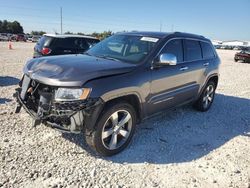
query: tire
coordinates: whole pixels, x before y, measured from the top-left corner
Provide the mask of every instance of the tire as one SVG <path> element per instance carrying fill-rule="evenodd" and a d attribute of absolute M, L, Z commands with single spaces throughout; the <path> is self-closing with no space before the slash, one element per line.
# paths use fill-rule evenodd
<path fill-rule="evenodd" d="M 213 81 L 209 81 L 203 91 L 199 98 L 194 104 L 194 108 L 198 110 L 199 111 L 204 112 L 209 110 L 213 102 L 215 94 L 215 88 L 216 90 L 215 83 Z"/>
<path fill-rule="evenodd" d="M 94 130 L 91 134 L 87 134 L 85 137 L 88 144 L 92 149 L 103 156 L 109 156 L 114 155 L 120 152 L 125 149 L 130 142 L 135 131 L 136 123 L 136 113 L 133 107 L 129 103 L 121 102 L 123 103 L 113 104 L 104 109 L 98 120 Z"/>

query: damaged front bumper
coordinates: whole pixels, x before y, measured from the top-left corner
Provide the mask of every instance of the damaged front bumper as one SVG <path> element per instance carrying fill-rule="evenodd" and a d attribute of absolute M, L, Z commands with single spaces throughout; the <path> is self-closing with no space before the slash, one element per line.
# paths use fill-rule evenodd
<path fill-rule="evenodd" d="M 13 96 L 16 98 L 17 104 L 15 113 L 19 113 L 22 107 L 33 119 L 33 126 L 36 126 L 42 123 L 46 125 L 64 132 L 80 133 L 83 129 L 83 126 L 89 130 L 93 130 L 96 123 L 97 118 L 102 110 L 104 104 L 101 98 L 96 98 L 94 99 L 90 98 L 85 100 L 71 101 L 54 101 L 51 96 L 51 93 L 47 92 L 40 92 L 38 96 L 36 93 L 36 100 L 34 100 L 34 96 L 30 96 L 27 98 L 22 97 L 22 88 L 18 88 Z"/>

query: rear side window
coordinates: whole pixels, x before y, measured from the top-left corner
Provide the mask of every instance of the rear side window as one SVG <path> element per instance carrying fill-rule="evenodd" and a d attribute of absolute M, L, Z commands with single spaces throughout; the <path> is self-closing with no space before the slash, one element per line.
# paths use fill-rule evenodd
<path fill-rule="evenodd" d="M 183 62 L 183 51 L 182 40 L 180 39 L 177 39 L 169 41 L 163 49 L 161 53 L 167 53 L 175 55 L 177 58 L 177 62 Z"/>
<path fill-rule="evenodd" d="M 193 40 L 185 40 L 185 60 L 188 61 L 193 61 L 202 59 L 202 54 L 200 45 L 199 41 Z"/>
<path fill-rule="evenodd" d="M 214 57 L 214 55 L 215 57 L 214 52 L 210 44 L 205 42 L 201 42 L 201 44 L 203 56 L 204 59 L 210 59 Z"/>
<path fill-rule="evenodd" d="M 43 47 L 48 47 L 50 42 L 52 38 L 50 37 L 44 36 L 42 37 L 41 37 L 39 41 L 37 43 L 38 46 L 42 48 Z"/>
<path fill-rule="evenodd" d="M 87 43 L 89 47 L 93 46 L 100 41 L 96 39 L 91 39 L 85 38 L 87 39 L 83 39 L 86 40 Z"/>

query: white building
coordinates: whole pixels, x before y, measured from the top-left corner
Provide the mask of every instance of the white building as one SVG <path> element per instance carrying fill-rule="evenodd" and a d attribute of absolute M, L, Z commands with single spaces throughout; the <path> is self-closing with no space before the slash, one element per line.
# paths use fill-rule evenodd
<path fill-rule="evenodd" d="M 244 46 L 250 46 L 250 42 L 246 41 L 233 40 L 231 41 L 223 41 L 221 45 L 224 46 L 231 46 L 235 47 Z"/>
<path fill-rule="evenodd" d="M 222 43 L 222 41 L 218 40 L 212 40 L 212 44 L 215 45 L 221 45 Z"/>

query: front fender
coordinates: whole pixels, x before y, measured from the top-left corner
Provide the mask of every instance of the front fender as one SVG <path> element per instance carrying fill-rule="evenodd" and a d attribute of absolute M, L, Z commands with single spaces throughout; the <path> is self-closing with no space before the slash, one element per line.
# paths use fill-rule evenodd
<path fill-rule="evenodd" d="M 150 73 L 145 71 L 148 71 L 144 69 L 144 72 L 143 70 L 130 72 L 125 74 L 107 77 L 93 80 L 90 81 L 85 84 L 84 87 L 92 88 L 92 93 L 91 91 L 90 97 L 97 98 L 101 98 L 105 103 L 111 100 L 121 97 L 132 95 L 136 96 L 141 106 L 140 105 L 142 112 L 143 116 L 145 114 L 144 109 L 145 111 L 144 106 L 146 103 L 146 101 L 150 94 Z"/>

